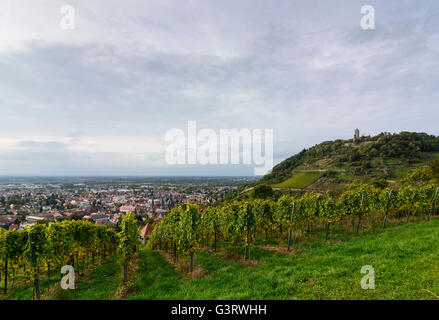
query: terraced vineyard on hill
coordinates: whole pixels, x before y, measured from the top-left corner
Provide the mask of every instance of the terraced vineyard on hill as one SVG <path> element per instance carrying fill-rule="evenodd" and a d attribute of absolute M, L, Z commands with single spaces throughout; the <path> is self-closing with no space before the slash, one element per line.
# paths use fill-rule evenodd
<path fill-rule="evenodd" d="M 398 134 L 383 133 L 373 137 L 361 137 L 357 139 L 328 141 L 304 150 L 297 154 L 285 160 L 273 168 L 272 172 L 260 179 L 256 184 L 268 184 L 275 188 L 307 189 L 321 191 L 330 190 L 339 191 L 346 185 L 355 181 L 384 180 L 391 184 L 406 178 L 411 175 L 419 180 L 429 180 L 418 175 L 426 174 L 420 171 L 428 162 L 437 158 L 439 154 L 439 138 L 423 133 L 402 132 Z M 320 171 L 321 177 L 316 173 Z"/>

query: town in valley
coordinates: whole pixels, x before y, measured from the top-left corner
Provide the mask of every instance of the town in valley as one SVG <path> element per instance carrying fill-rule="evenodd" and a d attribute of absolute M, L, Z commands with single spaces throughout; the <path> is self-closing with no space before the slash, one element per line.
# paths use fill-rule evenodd
<path fill-rule="evenodd" d="M 46 221 L 59 221 L 69 219 L 90 221 L 94 223 L 115 227 L 122 216 L 131 212 L 136 214 L 140 223 L 145 225 L 161 219 L 171 210 L 180 204 L 187 203 L 211 205 L 228 197 L 240 186 L 255 179 L 251 177 L 184 177 L 122 178 L 118 177 L 114 178 L 107 177 L 103 178 L 11 178 L 1 177 L 0 182 L 0 227 L 8 230 L 23 229 L 27 226 Z"/>

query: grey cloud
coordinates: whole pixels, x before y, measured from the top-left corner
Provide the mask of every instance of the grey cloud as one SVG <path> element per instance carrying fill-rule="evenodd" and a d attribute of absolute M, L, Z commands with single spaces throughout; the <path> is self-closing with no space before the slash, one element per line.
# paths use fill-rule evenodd
<path fill-rule="evenodd" d="M 36 141 L 21 141 L 17 143 L 17 147 L 21 147 L 29 149 L 40 150 L 65 150 L 67 146 L 67 145 L 61 142 L 51 141 L 44 142 Z"/>
<path fill-rule="evenodd" d="M 59 155 L 57 165 L 60 171 L 132 173 L 141 172 L 178 173 L 185 169 L 153 167 L 161 158 L 153 153 L 138 157 L 145 162 L 123 164 L 126 156 L 109 143 L 108 150 L 99 153 L 72 151 L 71 144 L 81 147 L 84 141 L 113 136 L 125 137 L 148 136 L 163 142 L 165 132 L 172 128 L 186 129 L 187 120 L 197 120 L 199 128 L 275 128 L 275 161 L 325 140 L 351 137 L 354 127 L 373 134 L 383 131 L 414 130 L 438 134 L 436 105 L 439 95 L 437 88 L 439 70 L 436 15 L 439 10 L 438 2 L 400 1 L 369 1 L 376 7 L 377 29 L 368 33 L 359 28 L 361 1 L 192 1 L 189 7 L 175 6 L 175 2 L 142 2 L 131 0 L 122 5 L 112 0 L 101 12 L 97 1 L 80 5 L 84 17 L 93 18 L 108 29 L 106 40 L 80 43 L 68 43 L 43 39 L 26 43 L 23 50 L 0 53 L 0 107 L 3 119 L 0 134 L 8 139 L 33 141 L 35 135 L 58 137 L 63 143 L 53 145 L 21 141 L 14 156 L 29 159 L 50 160 L 51 152 Z M 187 168 L 188 173 L 227 172 L 225 167 Z M 139 137 L 138 150 L 144 148 Z M 240 172 L 236 167 L 229 172 Z M 242 166 L 242 172 L 251 172 Z"/>

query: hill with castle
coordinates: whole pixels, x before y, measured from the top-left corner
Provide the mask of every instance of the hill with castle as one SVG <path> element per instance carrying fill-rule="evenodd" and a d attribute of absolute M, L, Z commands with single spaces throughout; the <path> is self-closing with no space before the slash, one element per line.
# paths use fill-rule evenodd
<path fill-rule="evenodd" d="M 257 183 L 269 185 L 276 189 L 307 190 L 322 191 L 330 189 L 336 191 L 342 189 L 344 185 L 357 181 L 364 181 L 388 185 L 406 179 L 413 183 L 423 180 L 436 179 L 427 165 L 439 157 L 439 137 L 425 133 L 403 132 L 397 134 L 384 132 L 374 136 L 360 136 L 360 130 L 356 129 L 353 139 L 345 140 L 326 141 L 304 150 L 276 165 L 271 172 L 260 179 Z"/>

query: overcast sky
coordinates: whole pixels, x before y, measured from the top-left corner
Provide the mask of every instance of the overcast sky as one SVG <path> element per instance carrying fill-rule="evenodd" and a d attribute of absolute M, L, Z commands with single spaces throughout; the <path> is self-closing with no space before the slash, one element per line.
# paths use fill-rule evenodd
<path fill-rule="evenodd" d="M 77 1 L 37 0 L 0 0 L 0 175 L 252 175 L 254 167 L 241 165 L 229 166 L 169 166 L 164 163 L 165 133 L 172 128 L 186 129 L 188 120 L 196 120 L 199 128 L 224 129 L 231 128 L 274 129 L 274 155 L 276 163 L 303 149 L 327 140 L 352 138 L 356 126 L 366 135 L 383 132 L 418 131 L 439 135 L 439 1 L 430 1 L 282 0 L 98 0 Z M 64 31 L 60 26 L 62 5 L 73 5 L 76 11 L 76 29 Z M 362 30 L 360 8 L 366 4 L 375 6 L 375 30 Z"/>

